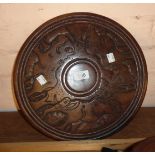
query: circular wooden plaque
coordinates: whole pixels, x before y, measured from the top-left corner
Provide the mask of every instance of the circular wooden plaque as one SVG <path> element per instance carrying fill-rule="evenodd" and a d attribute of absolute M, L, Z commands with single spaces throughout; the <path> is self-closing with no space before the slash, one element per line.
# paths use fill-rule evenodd
<path fill-rule="evenodd" d="M 31 124 L 43 133 L 51 137 L 58 139 L 94 139 L 106 137 L 119 129 L 129 121 L 139 109 L 141 105 L 145 95 L 147 84 L 147 72 L 146 63 L 141 49 L 130 33 L 120 25 L 114 21 L 106 17 L 90 13 L 70 13 L 55 18 L 48 21 L 35 30 L 28 38 L 20 50 L 16 60 L 13 75 L 13 83 L 15 95 L 20 108 L 25 117 L 31 122 Z"/>

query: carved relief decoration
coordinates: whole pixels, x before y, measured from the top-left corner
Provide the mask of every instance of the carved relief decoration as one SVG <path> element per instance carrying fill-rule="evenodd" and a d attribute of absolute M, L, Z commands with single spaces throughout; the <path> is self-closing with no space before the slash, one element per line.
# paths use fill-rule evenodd
<path fill-rule="evenodd" d="M 59 139 L 83 139 L 104 137 L 114 132 L 124 125 L 137 111 L 142 103 L 145 94 L 147 82 L 147 73 L 145 61 L 141 49 L 130 33 L 117 23 L 105 17 L 88 13 L 73 13 L 58 17 L 47 22 L 38 28 L 26 41 L 21 49 L 16 61 L 14 72 L 14 89 L 17 100 L 22 111 L 34 126 L 47 135 Z"/>

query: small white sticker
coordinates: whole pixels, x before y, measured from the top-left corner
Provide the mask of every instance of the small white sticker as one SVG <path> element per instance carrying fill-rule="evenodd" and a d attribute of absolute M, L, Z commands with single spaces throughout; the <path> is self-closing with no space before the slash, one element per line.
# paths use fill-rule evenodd
<path fill-rule="evenodd" d="M 37 80 L 40 84 L 41 86 L 47 83 L 47 81 L 43 75 L 40 75 L 36 78 Z"/>
<path fill-rule="evenodd" d="M 74 80 L 78 81 L 86 79 L 89 79 L 89 71 L 87 70 L 83 70 L 85 71 L 79 71 L 74 73 L 73 76 Z"/>
<path fill-rule="evenodd" d="M 113 53 L 110 53 L 106 54 L 109 64 L 110 63 L 115 62 L 115 58 Z"/>

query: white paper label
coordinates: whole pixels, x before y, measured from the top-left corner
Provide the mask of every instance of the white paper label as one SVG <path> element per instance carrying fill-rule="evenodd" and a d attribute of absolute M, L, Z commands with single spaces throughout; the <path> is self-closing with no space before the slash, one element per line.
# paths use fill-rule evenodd
<path fill-rule="evenodd" d="M 41 85 L 43 85 L 47 83 L 47 81 L 43 75 L 40 75 L 36 78 L 37 80 L 40 84 Z"/>
<path fill-rule="evenodd" d="M 83 70 L 85 71 L 79 71 L 74 73 L 73 76 L 74 80 L 79 81 L 80 80 L 89 79 L 89 71 L 87 70 Z"/>
<path fill-rule="evenodd" d="M 110 53 L 106 54 L 109 64 L 110 63 L 115 62 L 115 58 L 113 53 Z"/>

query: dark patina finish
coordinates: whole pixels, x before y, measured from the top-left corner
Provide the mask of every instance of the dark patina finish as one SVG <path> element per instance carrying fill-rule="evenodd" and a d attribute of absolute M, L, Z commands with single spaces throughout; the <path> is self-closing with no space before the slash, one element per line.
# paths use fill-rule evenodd
<path fill-rule="evenodd" d="M 125 152 L 155 152 L 155 136 L 151 137 L 149 137 L 144 140 L 141 141 L 134 144 L 125 150 Z"/>
<path fill-rule="evenodd" d="M 141 105 L 145 95 L 147 83 L 147 71 L 144 57 L 140 47 L 130 33 L 120 25 L 111 19 L 98 15 L 90 13 L 72 13 L 57 17 L 46 22 L 31 34 L 22 47 L 17 57 L 14 69 L 13 80 L 14 90 L 17 101 L 22 112 L 32 125 L 45 134 L 56 139 L 95 139 L 105 137 L 115 132 L 127 123 L 139 109 Z"/>

